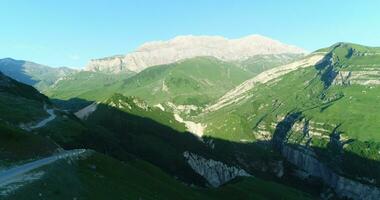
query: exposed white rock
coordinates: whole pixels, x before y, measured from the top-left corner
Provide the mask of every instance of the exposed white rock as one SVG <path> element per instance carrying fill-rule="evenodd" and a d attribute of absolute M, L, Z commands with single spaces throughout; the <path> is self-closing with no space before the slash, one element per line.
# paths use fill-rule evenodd
<path fill-rule="evenodd" d="M 204 128 L 205 130 L 206 126 L 200 123 L 196 123 L 191 121 L 186 121 L 181 118 L 178 114 L 174 114 L 174 119 L 181 123 L 184 123 L 186 127 L 189 132 L 194 134 L 200 138 L 202 137 L 204 133 Z"/>
<path fill-rule="evenodd" d="M 207 159 L 203 157 L 193 153 L 185 151 L 183 154 L 186 159 L 188 163 L 194 171 L 206 179 L 209 184 L 213 187 L 217 187 L 239 176 L 246 176 L 252 176 L 244 170 L 238 167 L 233 166 L 229 166 L 219 161 L 216 161 L 212 159 Z"/>
<path fill-rule="evenodd" d="M 162 83 L 162 88 L 160 89 L 164 92 L 169 92 L 169 89 L 165 83 L 165 79 Z"/>
<path fill-rule="evenodd" d="M 368 68 L 364 71 L 339 71 L 333 82 L 333 84 L 338 85 L 349 85 L 353 84 L 362 85 L 380 85 L 380 72 L 378 69 L 374 68 Z"/>
<path fill-rule="evenodd" d="M 319 62 L 324 58 L 325 54 L 323 53 L 316 53 L 301 60 L 285 65 L 281 66 L 265 71 L 254 77 L 244 82 L 238 86 L 228 92 L 224 95 L 214 104 L 210 106 L 205 109 L 207 111 L 214 111 L 219 109 L 223 107 L 246 98 L 250 96 L 245 96 L 245 93 L 250 90 L 253 89 L 256 84 L 263 84 L 280 77 L 286 74 L 296 70 L 302 68 L 313 66 Z"/>
<path fill-rule="evenodd" d="M 165 111 L 165 109 L 161 104 L 157 104 L 153 106 L 156 107 L 162 110 L 163 111 Z"/>
<path fill-rule="evenodd" d="M 146 43 L 139 47 L 135 51 L 124 56 L 122 55 L 98 59 L 94 59 L 86 66 L 86 70 L 91 71 L 102 71 L 114 73 L 118 73 L 124 71 L 131 71 L 138 72 L 148 67 L 159 65 L 173 63 L 185 59 L 202 56 L 211 56 L 225 61 L 242 60 L 249 58 L 256 55 L 298 54 L 305 54 L 304 50 L 294 46 L 284 44 L 278 41 L 258 35 L 253 35 L 237 39 L 229 39 L 218 36 L 179 36 L 167 41 L 158 41 Z"/>
<path fill-rule="evenodd" d="M 167 102 L 167 104 L 173 111 L 173 113 L 182 114 L 180 113 L 186 114 L 190 114 L 191 111 L 196 111 L 200 109 L 198 106 L 192 105 L 175 105 L 175 104 L 171 102 Z"/>
<path fill-rule="evenodd" d="M 134 104 L 140 108 L 144 110 L 148 110 L 149 108 L 149 106 L 145 101 L 135 98 L 134 97 L 133 102 Z"/>
<path fill-rule="evenodd" d="M 75 113 L 74 113 L 76 117 L 77 117 L 83 120 L 85 119 L 95 111 L 96 111 L 97 107 L 98 104 L 95 102 L 91 104 L 92 105 L 87 106 L 84 108 L 80 110 Z"/>
<path fill-rule="evenodd" d="M 366 199 L 371 200 L 375 200 L 380 199 L 380 188 L 370 185 L 363 184 L 357 181 L 351 180 L 342 176 L 338 175 L 325 165 L 316 159 L 315 153 L 310 150 L 304 149 L 296 149 L 286 145 L 284 145 L 282 149 L 282 154 L 288 161 L 296 166 L 302 170 L 302 177 L 306 178 L 311 177 L 316 177 L 322 179 L 324 183 L 331 187 L 341 198 L 347 198 L 357 200 Z"/>

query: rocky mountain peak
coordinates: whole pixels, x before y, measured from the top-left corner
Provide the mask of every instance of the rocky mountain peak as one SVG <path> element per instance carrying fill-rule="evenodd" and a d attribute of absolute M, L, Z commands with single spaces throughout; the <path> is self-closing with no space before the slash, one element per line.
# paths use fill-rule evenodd
<path fill-rule="evenodd" d="M 262 55 L 296 54 L 302 54 L 306 53 L 304 50 L 294 46 L 288 45 L 272 39 L 259 35 L 252 35 L 237 39 L 230 39 L 219 36 L 201 36 L 188 35 L 184 36 L 178 36 L 170 40 L 164 41 L 155 41 L 146 43 L 137 48 L 136 50 L 124 56 L 116 56 L 93 60 L 86 66 L 86 70 L 91 71 L 99 71 L 115 73 L 119 73 L 125 71 L 131 71 L 138 72 L 148 67 L 173 63 L 185 59 L 203 56 L 209 56 L 217 58 L 224 61 L 243 60 L 247 59 L 253 56 Z"/>

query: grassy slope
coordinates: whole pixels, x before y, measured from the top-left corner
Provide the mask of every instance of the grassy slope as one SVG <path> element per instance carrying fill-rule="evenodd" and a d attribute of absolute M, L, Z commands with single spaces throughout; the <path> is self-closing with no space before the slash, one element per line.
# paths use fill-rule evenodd
<path fill-rule="evenodd" d="M 250 74 L 231 64 L 225 63 L 213 58 L 205 57 L 189 59 L 178 63 L 161 66 L 153 67 L 147 69 L 135 76 L 126 80 L 120 90 L 121 93 L 128 95 L 132 95 L 140 97 L 152 103 L 159 103 L 171 101 L 177 104 L 184 104 L 203 105 L 221 96 L 223 93 L 237 85 L 246 79 L 249 78 Z"/>
<path fill-rule="evenodd" d="M 295 109 L 304 111 L 305 115 L 314 120 L 319 122 L 333 124 L 342 124 L 341 129 L 350 137 L 361 140 L 374 140 L 380 142 L 380 135 L 376 133 L 380 127 L 378 123 L 380 115 L 378 112 L 370 112 L 379 109 L 379 105 L 372 103 L 377 102 L 380 97 L 380 87 L 376 86 L 371 86 L 355 85 L 345 86 L 333 85 L 325 90 L 319 70 L 313 67 L 302 69 L 290 74 L 283 76 L 279 81 L 256 87 L 250 92 L 254 97 L 223 109 L 214 113 L 209 113 L 204 120 L 212 124 L 213 129 L 209 129 L 210 134 L 220 132 L 218 129 L 221 129 L 221 135 L 226 134 L 232 131 L 228 129 L 223 134 L 223 128 L 218 126 L 232 127 L 236 124 L 241 127 L 236 127 L 236 131 L 230 134 L 250 133 L 250 131 L 262 116 L 269 112 L 284 116 L 286 113 Z M 360 56 L 347 59 L 343 59 L 344 55 L 340 55 L 345 47 L 340 47 L 333 52 L 341 59 L 335 68 L 339 70 L 341 66 L 349 66 L 343 69 L 348 70 L 352 68 L 357 68 L 359 63 L 369 65 L 380 63 L 375 59 L 380 59 L 380 54 L 376 58 L 370 57 Z M 225 120 L 225 124 L 221 121 L 223 117 L 218 117 L 222 113 L 229 116 Z M 337 100 L 329 104 L 325 104 L 335 98 Z M 326 109 L 320 109 L 326 105 L 330 106 Z M 327 97 L 321 98 L 322 94 Z"/>
<path fill-rule="evenodd" d="M 126 113 L 122 112 L 117 113 L 111 112 L 104 114 L 105 110 L 99 107 L 101 117 L 99 126 L 90 129 L 91 124 L 85 124 L 69 114 L 62 112 L 56 111 L 57 119 L 49 123 L 46 127 L 34 131 L 37 135 L 26 133 L 9 125 L 0 124 L 1 149 L 2 165 L 7 165 L 50 154 L 56 149 L 56 145 L 49 139 L 41 136 L 48 136 L 58 143 L 68 148 L 91 147 L 103 151 L 112 151 L 117 158 L 127 161 L 134 157 L 128 154 L 133 153 L 148 160 L 153 161 L 159 166 L 167 166 L 172 172 L 179 171 L 188 175 L 194 173 L 183 160 L 182 151 L 190 149 L 207 151 L 205 145 L 196 138 L 188 133 L 181 133 L 152 121 L 147 122 L 146 117 L 156 119 L 163 124 L 167 122 L 174 123 L 173 127 L 179 130 L 184 130 L 183 125 L 175 122 L 171 114 L 158 112 L 158 107 L 147 110 L 132 104 L 133 108 L 129 113 L 140 116 L 140 118 L 130 116 L 125 118 Z M 243 180 L 216 190 L 192 189 L 175 180 L 157 168 L 143 161 L 129 162 L 125 165 L 109 157 L 97 155 L 88 160 L 81 161 L 79 167 L 75 167 L 70 170 L 57 171 L 48 174 L 46 178 L 26 186 L 10 197 L 11 199 L 40 198 L 39 193 L 49 197 L 66 199 L 72 195 L 84 196 L 90 198 L 104 199 L 110 195 L 109 191 L 113 191 L 116 199 L 123 196 L 132 197 L 142 196 L 155 199 L 175 199 L 179 196 L 191 199 L 219 199 L 228 195 L 235 195 L 245 199 L 272 196 L 269 190 L 257 186 L 264 184 L 284 192 L 281 196 L 285 195 L 288 199 L 304 195 L 292 189 L 273 183 L 252 179 Z M 28 86 L 11 81 L 11 90 L 1 89 L 9 95 L 13 95 L 12 102 L 20 98 L 38 102 L 42 109 L 43 103 L 48 103 L 48 99 Z M 24 101 L 25 113 L 30 112 L 33 104 Z M 122 100 L 131 103 L 132 99 L 115 95 L 115 101 Z M 55 168 L 46 167 L 50 170 L 58 170 L 66 163 L 58 162 Z M 94 163 L 103 175 L 94 172 L 90 165 Z M 252 193 L 250 187 L 257 187 L 257 193 Z M 130 133 L 123 133 L 126 124 Z M 149 188 L 146 184 L 147 179 L 152 184 Z M 126 151 L 122 151 L 119 147 L 127 147 Z M 12 108 L 8 104 L 5 108 Z M 114 133 L 118 137 L 112 138 Z M 112 127 L 109 131 L 104 129 Z M 241 188 L 245 188 L 243 194 Z M 121 143 L 121 146 L 114 146 Z M 40 188 L 45 188 L 42 192 Z M 120 141 L 116 140 L 119 136 Z M 4 93 L 1 97 L 5 97 Z"/>
<path fill-rule="evenodd" d="M 51 154 L 57 147 L 56 145 L 49 140 L 40 136 L 24 132 L 24 131 L 14 128 L 6 124 L 0 123 L 0 166 L 9 165 L 15 162 L 21 162 L 26 159 L 37 158 L 35 157 L 40 157 Z"/>
<path fill-rule="evenodd" d="M 0 59 L 0 71 L 12 78 L 26 84 L 31 85 L 37 88 L 41 91 L 45 90 L 50 86 L 54 84 L 57 80 L 65 76 L 70 74 L 75 73 L 75 70 L 68 68 L 63 67 L 57 68 L 47 66 L 27 61 L 20 60 L 16 60 L 9 58 Z"/>
<path fill-rule="evenodd" d="M 118 86 L 117 82 L 119 82 L 131 76 L 133 74 L 108 74 L 97 72 L 93 72 L 81 71 L 65 78 L 54 85 L 44 92 L 48 96 L 53 99 L 58 99 L 65 100 L 76 97 L 85 99 L 94 100 L 102 100 L 115 92 Z"/>
<path fill-rule="evenodd" d="M 137 159 L 122 163 L 105 155 L 95 153 L 89 157 L 75 162 L 70 165 L 64 162 L 57 163 L 45 168 L 48 172 L 44 178 L 21 188 L 18 192 L 7 197 L 10 199 L 17 200 L 26 198 L 31 200 L 43 198 L 50 199 L 71 199 L 75 198 L 80 199 L 163 199 L 167 200 L 186 199 L 231 199 L 232 196 L 235 199 L 310 199 L 310 196 L 290 188 L 282 186 L 278 184 L 253 178 L 246 178 L 224 186 L 217 189 L 205 189 L 187 186 L 164 173 L 159 169 L 148 163 Z"/>
<path fill-rule="evenodd" d="M 41 94 L 31 86 L 20 83 L 0 73 L 0 165 L 7 165 L 16 162 L 20 162 L 26 159 L 34 158 L 46 155 L 52 153 L 57 147 L 52 141 L 43 137 L 23 131 L 18 127 L 20 123 L 27 123 L 42 119 L 48 115 L 43 108 L 44 104 L 50 104 L 49 99 L 45 96 Z"/>
<path fill-rule="evenodd" d="M 378 152 L 380 148 L 380 137 L 378 133 L 379 127 L 380 113 L 375 111 L 380 109 L 377 103 L 380 97 L 380 87 L 375 85 L 328 85 L 327 74 L 332 72 L 327 68 L 321 69 L 317 66 L 299 70 L 284 76 L 280 80 L 256 87 L 250 93 L 253 97 L 201 117 L 204 123 L 207 123 L 207 135 L 233 141 L 239 141 L 243 139 L 256 142 L 257 132 L 260 126 L 273 133 L 279 120 L 289 113 L 300 111 L 306 119 L 317 123 L 313 127 L 328 130 L 322 135 L 328 139 L 313 137 L 312 144 L 321 154 L 321 158 L 331 162 L 334 168 L 341 168 L 347 177 L 370 177 L 380 181 L 380 176 L 371 172 L 380 170 L 378 165 L 380 158 Z M 380 49 L 348 44 L 339 44 L 323 51 L 330 50 L 334 62 L 332 70 L 336 72 L 340 70 L 360 70 L 365 66 L 377 67 L 380 62 Z M 344 146 L 344 151 L 341 157 L 341 161 L 334 161 L 336 154 L 329 144 L 329 136 L 339 124 L 338 130 L 345 137 L 353 139 L 350 143 Z M 378 53 L 375 55 L 369 55 L 364 53 Z M 299 138 L 293 138 L 297 144 Z"/>
<path fill-rule="evenodd" d="M 76 97 L 88 100 L 104 100 L 116 92 L 129 96 L 137 96 L 153 104 L 171 101 L 177 104 L 188 104 L 203 105 L 215 99 L 227 91 L 240 83 L 250 77 L 250 73 L 240 68 L 233 64 L 220 61 L 214 58 L 204 57 L 190 59 L 177 63 L 149 68 L 130 78 L 122 75 L 107 75 L 99 73 L 81 72 L 71 77 L 68 80 L 62 81 L 56 86 L 45 93 L 52 98 L 63 99 L 67 99 Z"/>
<path fill-rule="evenodd" d="M 163 111 L 159 108 L 150 106 L 143 100 L 137 97 L 131 96 L 127 97 L 118 93 L 114 94 L 108 99 L 103 103 L 111 106 L 118 108 L 117 109 L 130 114 L 142 117 L 151 119 L 161 124 L 172 128 L 178 131 L 185 131 L 186 129 L 183 123 L 179 123 L 174 117 L 172 113 Z"/>
<path fill-rule="evenodd" d="M 251 72 L 254 75 L 258 74 L 262 72 L 278 66 L 284 65 L 292 62 L 304 56 L 303 54 L 282 54 L 280 55 L 260 55 L 254 56 L 245 60 L 237 62 L 238 66 L 239 66 L 244 69 Z"/>
<path fill-rule="evenodd" d="M 13 124 L 17 124 L 23 122 L 30 122 L 44 117 L 47 115 L 43 108 L 43 104 L 50 104 L 48 98 L 40 93 L 32 87 L 18 82 L 0 73 L 0 113 L 4 113 L 0 117 L 0 121 L 4 121 Z"/>

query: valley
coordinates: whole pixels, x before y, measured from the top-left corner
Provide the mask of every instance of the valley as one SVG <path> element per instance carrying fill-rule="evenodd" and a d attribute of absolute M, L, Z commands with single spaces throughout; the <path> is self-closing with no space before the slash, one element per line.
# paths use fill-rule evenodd
<path fill-rule="evenodd" d="M 18 61 L 7 58 L 0 61 L 0 199 L 37 199 L 41 197 L 51 199 L 276 199 L 380 199 L 380 164 L 379 107 L 376 103 L 380 98 L 379 76 L 380 66 L 380 48 L 370 47 L 349 43 L 340 43 L 309 53 L 295 46 L 287 45 L 263 36 L 254 35 L 237 39 L 227 39 L 215 36 L 180 36 L 167 41 L 145 43 L 129 54 L 91 60 L 84 70 L 54 68 L 25 61 Z M 42 70 L 36 74 L 30 71 Z"/>

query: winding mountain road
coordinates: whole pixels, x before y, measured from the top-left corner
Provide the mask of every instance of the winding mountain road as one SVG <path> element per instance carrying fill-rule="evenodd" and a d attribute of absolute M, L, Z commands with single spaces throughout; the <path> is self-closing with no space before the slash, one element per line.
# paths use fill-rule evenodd
<path fill-rule="evenodd" d="M 44 126 L 49 122 L 55 119 L 56 117 L 55 112 L 54 114 L 54 109 L 47 109 L 47 107 L 48 106 L 44 105 L 44 109 L 49 115 L 49 117 L 44 119 L 36 124 L 36 125 L 29 127 L 32 129 L 40 128 Z"/>
<path fill-rule="evenodd" d="M 1 187 L 13 182 L 18 177 L 27 173 L 33 170 L 52 163 L 58 160 L 80 155 L 86 151 L 85 149 L 74 149 L 76 150 L 71 150 L 62 152 L 45 158 L 34 161 L 18 166 L 0 172 L 0 187 Z"/>

